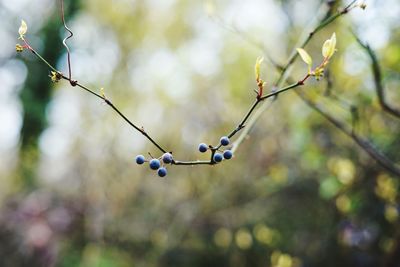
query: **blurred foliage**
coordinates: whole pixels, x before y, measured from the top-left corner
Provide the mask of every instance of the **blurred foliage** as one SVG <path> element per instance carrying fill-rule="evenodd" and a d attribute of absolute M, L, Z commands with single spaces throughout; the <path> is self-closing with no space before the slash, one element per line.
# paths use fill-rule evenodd
<path fill-rule="evenodd" d="M 29 75 L 20 95 L 25 116 L 21 132 L 19 168 L 11 168 L 7 179 L 16 185 L 14 191 L 4 193 L 0 221 L 0 266 L 263 266 L 279 267 L 324 266 L 400 266 L 400 250 L 398 177 L 391 176 L 346 136 L 309 108 L 292 92 L 284 93 L 263 116 L 232 160 L 217 166 L 170 167 L 168 177 L 161 179 L 148 169 L 134 163 L 134 155 L 150 153 L 159 156 L 153 146 L 95 98 L 64 83 L 57 84 L 51 90 L 48 70 L 39 62 L 26 60 Z M 253 100 L 255 86 L 253 68 L 256 58 L 267 51 L 279 63 L 285 63 L 299 36 L 308 30 L 309 22 L 318 14 L 319 1 L 236 1 L 123 1 L 87 0 L 78 5 L 69 1 L 69 23 L 75 35 L 71 41 L 73 72 L 78 80 L 95 88 L 104 87 L 106 95 L 123 111 L 180 159 L 195 159 L 205 157 L 196 151 L 199 142 L 215 143 L 238 122 Z M 344 16 L 315 36 L 306 49 L 315 58 L 320 58 L 321 44 L 335 31 L 338 37 L 338 51 L 333 58 L 327 78 L 307 83 L 305 90 L 338 118 L 351 123 L 350 106 L 356 105 L 360 114 L 356 130 L 368 138 L 394 162 L 400 162 L 399 121 L 381 111 L 374 91 L 369 61 L 347 29 L 361 27 L 354 18 L 370 14 L 369 9 Z M 400 45 L 399 23 L 385 23 L 388 42 L 377 48 L 389 100 L 394 106 L 399 102 Z M 64 35 L 56 8 L 37 35 L 43 43 L 43 56 L 66 72 L 65 58 L 60 40 Z M 265 62 L 260 73 L 269 89 L 279 74 L 270 63 Z M 299 60 L 294 66 L 291 75 L 294 79 L 302 77 L 307 68 Z M 253 21 L 249 6 L 265 15 L 265 21 Z M 326 96 L 328 77 L 333 85 Z M 20 175 L 26 183 L 23 191 L 20 186 Z M 205 2 L 209 2 L 208 15 L 204 10 Z"/>

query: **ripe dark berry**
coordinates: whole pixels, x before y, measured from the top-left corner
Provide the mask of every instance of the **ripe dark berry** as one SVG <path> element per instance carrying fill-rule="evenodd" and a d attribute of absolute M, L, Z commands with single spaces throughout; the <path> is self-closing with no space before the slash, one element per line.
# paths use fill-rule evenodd
<path fill-rule="evenodd" d="M 159 160 L 157 159 L 154 159 L 150 160 L 150 161 L 149 165 L 151 169 L 156 170 L 161 167 L 159 166 L 161 165 Z"/>
<path fill-rule="evenodd" d="M 140 155 L 136 156 L 136 163 L 140 165 L 144 163 L 145 161 L 145 157 L 143 155 Z"/>
<path fill-rule="evenodd" d="M 199 144 L 198 150 L 202 153 L 206 152 L 208 148 L 208 146 L 204 143 L 200 143 L 202 144 Z"/>
<path fill-rule="evenodd" d="M 223 155 L 219 153 L 215 153 L 213 158 L 215 162 L 221 162 L 223 159 Z"/>
<path fill-rule="evenodd" d="M 233 154 L 231 150 L 225 150 L 223 154 L 223 157 L 228 160 L 232 158 Z"/>
<path fill-rule="evenodd" d="M 226 136 L 222 136 L 224 137 L 221 137 L 220 141 L 221 145 L 225 146 L 229 145 L 230 141 L 228 137 Z"/>
<path fill-rule="evenodd" d="M 158 169 L 158 176 L 163 177 L 165 177 L 167 174 L 167 169 L 164 167 L 162 167 Z"/>
<path fill-rule="evenodd" d="M 163 162 L 167 164 L 169 164 L 173 161 L 173 157 L 172 154 L 168 153 L 164 153 L 162 157 Z"/>

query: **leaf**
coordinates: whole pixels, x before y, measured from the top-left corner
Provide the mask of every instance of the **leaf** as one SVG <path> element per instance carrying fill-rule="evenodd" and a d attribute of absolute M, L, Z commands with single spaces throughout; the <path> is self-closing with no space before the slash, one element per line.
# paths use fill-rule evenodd
<path fill-rule="evenodd" d="M 312 63 L 312 59 L 310 55 L 303 49 L 302 48 L 298 48 L 296 49 L 302 59 L 305 63 L 311 67 Z"/>
<path fill-rule="evenodd" d="M 19 28 L 18 32 L 21 38 L 26 34 L 28 28 L 26 22 L 23 20 L 21 20 L 21 24 Z"/>
<path fill-rule="evenodd" d="M 328 59 L 332 57 L 335 51 L 336 47 L 336 37 L 335 33 L 333 33 L 330 39 L 326 40 L 324 43 L 322 47 L 322 55 L 326 58 Z"/>
<path fill-rule="evenodd" d="M 255 68 L 255 72 L 256 80 L 258 81 L 260 78 L 260 66 L 264 59 L 263 57 L 258 57 L 256 61 Z"/>

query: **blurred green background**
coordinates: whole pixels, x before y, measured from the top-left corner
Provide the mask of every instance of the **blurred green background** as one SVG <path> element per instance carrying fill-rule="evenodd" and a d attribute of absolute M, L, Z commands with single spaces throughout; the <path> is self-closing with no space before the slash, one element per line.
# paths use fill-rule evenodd
<path fill-rule="evenodd" d="M 263 266 L 286 267 L 341 266 L 400 266 L 400 244 L 398 178 L 385 171 L 350 139 L 302 102 L 294 92 L 283 93 L 262 117 L 238 150 L 233 160 L 215 166 L 169 167 L 167 178 L 160 178 L 146 166 L 137 166 L 134 161 L 136 154 L 159 153 L 143 136 L 134 131 L 99 100 L 65 82 L 51 84 L 48 68 L 29 53 L 15 54 L 20 19 L 27 21 L 29 42 L 49 61 L 67 74 L 66 55 L 61 41 L 66 34 L 62 27 L 58 0 L 0 0 L 0 247 L 0 266 Z M 326 13 L 329 4 L 316 0 L 237 0 L 199 1 L 171 0 L 66 0 L 66 19 L 75 36 L 70 41 L 73 77 L 97 90 L 104 86 L 106 95 L 130 118 L 181 159 L 208 159 L 196 151 L 200 142 L 214 144 L 237 124 L 254 99 L 254 64 L 257 56 L 270 55 L 277 63 L 284 64 L 299 38 L 310 31 L 314 22 Z M 397 107 L 400 102 L 400 2 L 391 1 L 367 1 L 367 10 L 355 9 L 318 33 L 306 48 L 318 63 L 321 58 L 320 50 L 323 42 L 335 31 L 338 39 L 338 51 L 330 64 L 329 78 L 335 98 L 324 96 L 328 79 L 308 82 L 304 89 L 342 121 L 350 122 L 349 105 L 356 105 L 359 111 L 358 132 L 369 139 L 395 163 L 400 161 L 400 121 L 383 112 L 377 100 L 368 56 L 355 41 L 349 30 L 353 30 L 377 52 L 382 68 L 389 102 Z M 268 91 L 280 73 L 266 60 L 262 67 L 262 78 L 267 81 Z M 307 67 L 297 59 L 290 76 L 296 80 L 304 76 Z M 328 1 L 337 7 L 346 5 L 347 1 Z"/>

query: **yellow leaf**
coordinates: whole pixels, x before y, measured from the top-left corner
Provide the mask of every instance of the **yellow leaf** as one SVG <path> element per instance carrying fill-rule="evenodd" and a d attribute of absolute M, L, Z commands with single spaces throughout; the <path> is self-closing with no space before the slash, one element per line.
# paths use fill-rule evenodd
<path fill-rule="evenodd" d="M 336 37 L 335 33 L 333 33 L 330 39 L 326 40 L 323 45 L 322 50 L 322 54 L 324 57 L 325 58 L 331 58 L 335 51 L 336 47 Z"/>
<path fill-rule="evenodd" d="M 100 88 L 100 94 L 102 98 L 106 98 L 104 91 L 104 88 Z"/>
<path fill-rule="evenodd" d="M 301 48 L 297 48 L 297 51 L 304 62 L 311 67 L 312 63 L 312 59 L 310 55 L 303 49 Z"/>
<path fill-rule="evenodd" d="M 26 33 L 28 28 L 26 22 L 23 20 L 21 20 L 21 24 L 19 28 L 18 32 L 21 38 L 23 38 L 23 37 Z"/>
<path fill-rule="evenodd" d="M 260 58 L 257 58 L 255 66 L 255 72 L 256 80 L 258 81 L 260 78 L 260 66 L 264 59 L 263 57 L 258 57 Z"/>

